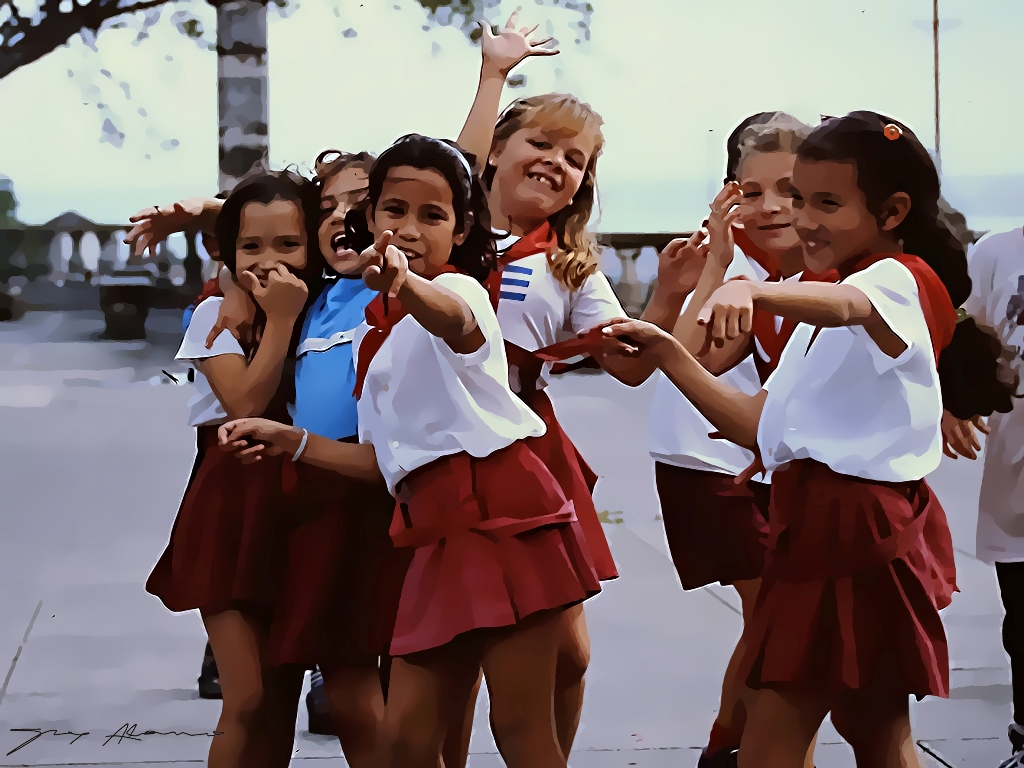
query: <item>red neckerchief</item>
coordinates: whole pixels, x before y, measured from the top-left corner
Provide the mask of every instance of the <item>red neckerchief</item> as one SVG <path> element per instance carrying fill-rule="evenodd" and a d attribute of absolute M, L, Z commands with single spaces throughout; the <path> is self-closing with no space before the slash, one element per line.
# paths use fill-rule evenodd
<path fill-rule="evenodd" d="M 883 253 L 864 257 L 842 272 L 846 277 L 863 270 L 882 260 L 889 258 L 896 260 L 910 271 L 918 285 L 919 299 L 930 335 L 934 354 L 937 362 L 942 351 L 951 342 L 957 322 L 957 313 L 946 288 L 932 268 L 921 257 L 900 253 Z"/>
<path fill-rule="evenodd" d="M 389 297 L 387 309 L 385 307 L 383 294 L 378 294 L 368 305 L 365 312 L 366 322 L 370 325 L 370 329 L 363 338 L 358 349 L 355 390 L 354 395 L 359 398 L 369 366 L 373 358 L 381 348 L 393 329 L 409 312 L 394 298 Z M 454 266 L 445 265 L 439 274 L 459 272 Z"/>
<path fill-rule="evenodd" d="M 500 297 L 502 272 L 506 266 L 520 259 L 540 253 L 550 253 L 558 248 L 557 236 L 547 221 L 540 225 L 517 241 L 499 258 L 495 269 L 488 277 L 485 284 L 491 299 L 492 306 L 497 312 L 498 302 Z"/>
<path fill-rule="evenodd" d="M 221 292 L 218 279 L 212 279 L 205 283 L 201 292 L 194 303 L 196 307 L 208 298 L 215 297 L 222 297 L 223 293 Z"/>

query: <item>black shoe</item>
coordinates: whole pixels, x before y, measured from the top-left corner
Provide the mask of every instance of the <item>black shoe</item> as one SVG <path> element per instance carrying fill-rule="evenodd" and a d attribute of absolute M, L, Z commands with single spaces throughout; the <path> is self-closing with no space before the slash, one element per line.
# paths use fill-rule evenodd
<path fill-rule="evenodd" d="M 213 656 L 211 646 L 207 644 L 200 675 L 198 679 L 199 697 L 205 699 L 213 699 L 218 700 L 222 699 L 221 687 L 219 681 L 219 674 L 216 662 Z"/>
<path fill-rule="evenodd" d="M 722 749 L 710 755 L 705 748 L 702 752 L 696 768 L 738 768 L 738 749 Z"/>
<path fill-rule="evenodd" d="M 306 703 L 308 715 L 308 732 L 316 735 L 337 736 L 334 726 L 330 716 L 326 694 L 322 677 L 319 670 L 315 670 L 311 677 L 311 688 L 306 697 Z"/>

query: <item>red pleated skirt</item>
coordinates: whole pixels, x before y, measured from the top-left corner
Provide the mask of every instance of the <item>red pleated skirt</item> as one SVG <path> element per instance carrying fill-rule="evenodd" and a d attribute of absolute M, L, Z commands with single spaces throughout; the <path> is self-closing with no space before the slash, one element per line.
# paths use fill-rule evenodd
<path fill-rule="evenodd" d="M 206 449 L 198 469 L 185 494 L 167 545 L 145 587 L 175 613 L 197 609 L 209 614 L 231 609 L 244 610 L 263 624 L 270 638 L 265 663 L 314 665 L 326 654 L 346 651 L 370 653 L 381 641 L 374 625 L 380 617 L 360 607 L 358 596 L 372 587 L 362 571 L 354 570 L 356 562 L 386 558 L 391 548 L 386 529 L 394 503 L 386 491 L 355 483 L 330 472 L 275 456 L 247 466 L 217 447 L 216 427 L 202 428 L 200 438 Z"/>
<path fill-rule="evenodd" d="M 747 636 L 748 647 L 743 670 L 752 689 L 794 684 L 835 695 L 851 689 L 879 689 L 901 694 L 949 696 L 948 646 L 938 611 L 949 603 L 956 586 L 952 543 L 944 512 L 926 482 L 881 483 L 840 475 L 819 462 L 800 460 L 773 474 L 769 547 L 761 589 Z"/>
<path fill-rule="evenodd" d="M 565 496 L 573 502 L 578 522 L 585 536 L 599 579 L 605 581 L 618 578 L 618 572 L 593 500 L 593 491 L 597 481 L 597 477 L 557 420 L 551 401 L 543 389 L 521 394 L 525 403 L 545 422 L 547 429 L 545 435 L 525 440 L 526 444 L 544 463 L 558 482 Z"/>
<path fill-rule="evenodd" d="M 475 629 L 506 627 L 540 611 L 572 606 L 601 591 L 598 576 L 572 504 L 542 460 L 521 441 L 481 459 L 464 453 L 440 459 L 409 474 L 396 488 L 397 503 L 390 532 L 395 546 L 412 548 L 411 562 L 403 582 L 390 654 L 400 656 L 443 646 L 459 635 Z"/>
<path fill-rule="evenodd" d="M 769 530 L 767 521 L 770 492 L 768 484 L 751 482 L 737 485 L 733 476 L 714 472 L 689 469 L 658 462 L 655 466 L 656 482 L 668 544 L 682 587 L 688 591 L 716 582 L 726 585 L 741 581 L 759 578 L 763 570 Z"/>

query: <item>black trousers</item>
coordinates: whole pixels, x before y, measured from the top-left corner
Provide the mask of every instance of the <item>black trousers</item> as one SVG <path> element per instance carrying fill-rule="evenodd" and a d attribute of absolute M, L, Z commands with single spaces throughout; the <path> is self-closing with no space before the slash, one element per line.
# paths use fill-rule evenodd
<path fill-rule="evenodd" d="M 1013 563 L 996 563 L 996 570 L 1005 616 L 1002 629 L 1003 646 L 1010 659 L 1013 696 L 1014 722 L 1024 727 L 1024 561 Z"/>

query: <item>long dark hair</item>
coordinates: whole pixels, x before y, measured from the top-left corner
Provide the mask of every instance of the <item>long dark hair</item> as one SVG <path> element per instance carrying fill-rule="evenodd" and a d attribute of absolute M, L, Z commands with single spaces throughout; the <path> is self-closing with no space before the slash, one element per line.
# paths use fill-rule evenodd
<path fill-rule="evenodd" d="M 237 268 L 236 245 L 239 234 L 241 214 L 245 205 L 252 202 L 266 205 L 276 200 L 293 201 L 301 210 L 306 238 L 306 265 L 295 274 L 308 286 L 308 297 L 303 311 L 296 320 L 287 357 L 294 358 L 306 311 L 318 297 L 325 284 L 324 275 L 327 263 L 320 250 L 317 237 L 320 211 L 320 194 L 318 186 L 313 182 L 292 171 L 261 171 L 241 181 L 227 197 L 215 223 L 215 233 L 220 251 L 221 260 L 234 274 Z M 266 323 L 266 315 L 258 305 L 253 326 L 254 334 L 262 333 Z M 287 390 L 294 387 L 294 376 L 282 374 L 282 388 Z M 256 344 L 250 344 L 246 356 L 251 360 L 255 352 Z"/>
<path fill-rule="evenodd" d="M 941 219 L 939 210 L 940 184 L 937 170 L 927 150 L 909 127 L 889 117 L 870 111 L 857 111 L 840 118 L 829 118 L 813 130 L 797 152 L 802 160 L 852 163 L 856 168 L 858 186 L 865 196 L 867 208 L 874 216 L 881 217 L 883 204 L 895 193 L 902 192 L 910 196 L 911 206 L 906 217 L 893 231 L 902 243 L 904 252 L 922 258 L 942 281 L 955 307 L 960 307 L 970 295 L 972 285 L 964 247 Z M 978 326 L 974 319 L 967 317 L 958 323 L 951 343 L 941 354 L 938 366 L 944 408 L 960 419 L 1011 411 L 1018 378 L 1002 364 L 1008 355 L 993 332 Z"/>
<path fill-rule="evenodd" d="M 451 189 L 456 222 L 456 233 L 467 235 L 462 245 L 453 245 L 448 263 L 483 283 L 496 264 L 495 240 L 490 225 L 490 217 L 486 199 L 475 168 L 476 158 L 460 149 L 454 142 L 436 139 L 416 134 L 410 134 L 399 139 L 378 157 L 369 171 L 369 198 L 371 210 L 377 206 L 388 172 L 393 168 L 404 166 L 425 170 L 435 170 L 442 174 Z"/>

